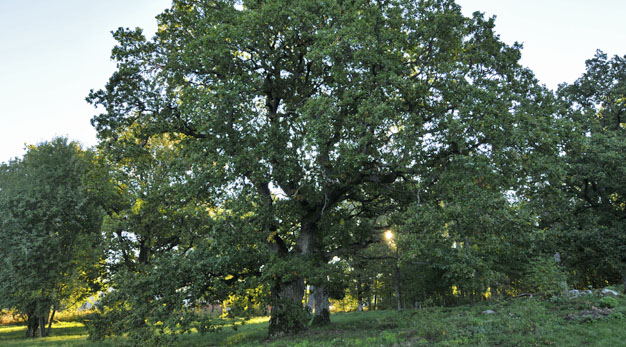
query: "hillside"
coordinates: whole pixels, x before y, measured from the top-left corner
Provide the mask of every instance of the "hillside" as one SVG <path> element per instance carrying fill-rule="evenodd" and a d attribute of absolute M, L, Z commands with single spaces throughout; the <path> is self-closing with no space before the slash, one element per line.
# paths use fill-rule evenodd
<path fill-rule="evenodd" d="M 601 346 L 622 346 L 626 340 L 626 300 L 622 294 L 616 298 L 601 295 L 600 290 L 594 290 L 592 295 L 566 296 L 545 300 L 527 297 L 482 302 L 472 308 L 468 306 L 450 307 L 433 307 L 401 312 L 383 311 L 342 313 L 332 315 L 333 323 L 325 327 L 312 328 L 297 337 L 289 336 L 271 340 L 266 340 L 268 317 L 254 318 L 242 325 L 237 325 L 236 330 L 227 326 L 217 332 L 201 335 L 197 333 L 181 336 L 177 343 L 181 346 L 241 345 L 246 346 L 363 346 L 478 345 L 529 346 L 548 345 L 567 346 L 578 345 Z M 76 322 L 61 322 L 53 329 L 52 336 L 34 341 L 23 338 L 25 327 L 12 325 L 0 327 L 0 344 L 10 346 L 59 346 L 81 346 L 120 345 L 125 341 L 119 338 L 109 339 L 103 344 L 93 344 L 86 340 L 86 331 L 82 325 Z"/>

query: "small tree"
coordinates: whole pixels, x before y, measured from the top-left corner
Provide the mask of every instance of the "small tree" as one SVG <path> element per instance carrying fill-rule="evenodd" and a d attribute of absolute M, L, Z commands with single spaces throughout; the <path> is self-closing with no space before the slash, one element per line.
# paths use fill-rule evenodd
<path fill-rule="evenodd" d="M 95 198 L 88 188 L 87 174 L 90 168 L 91 152 L 82 150 L 78 144 L 61 138 L 29 147 L 23 159 L 16 159 L 0 166 L 0 262 L 0 307 L 13 309 L 28 317 L 28 336 L 48 336 L 55 311 L 76 303 L 98 289 L 97 282 L 101 254 L 98 248 L 102 215 Z"/>

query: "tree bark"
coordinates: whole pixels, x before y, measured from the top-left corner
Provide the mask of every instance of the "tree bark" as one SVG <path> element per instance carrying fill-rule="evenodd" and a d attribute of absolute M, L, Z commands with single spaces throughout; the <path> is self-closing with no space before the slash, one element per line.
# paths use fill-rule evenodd
<path fill-rule="evenodd" d="M 38 317 L 33 314 L 28 314 L 27 317 L 27 337 L 36 337 L 37 332 L 39 325 L 39 321 Z"/>
<path fill-rule="evenodd" d="M 312 324 L 318 326 L 328 324 L 330 323 L 329 297 L 328 292 L 325 287 L 321 286 L 316 286 L 314 293 L 315 307 L 314 316 Z"/>
<path fill-rule="evenodd" d="M 311 316 L 303 304 L 305 287 L 304 278 L 300 277 L 296 280 L 285 283 L 279 282 L 271 291 L 271 315 L 268 333 L 269 337 L 276 337 L 300 332 L 306 330 Z M 300 225 L 300 230 L 295 249 L 289 249 L 279 236 L 274 237 L 274 242 L 269 244 L 271 249 L 284 257 L 307 257 L 313 255 L 319 255 L 317 245 L 318 222 L 323 214 L 324 208 L 329 202 L 325 201 L 309 208 L 307 213 L 303 215 Z M 262 195 L 269 196 L 269 189 L 267 184 L 259 185 Z M 316 309 L 320 301 L 316 295 L 314 298 Z M 269 230 L 277 231 L 278 227 L 274 224 Z M 272 199 L 267 199 L 270 207 Z M 325 320 L 330 321 L 328 313 Z M 326 294 L 326 303 L 329 300 Z M 315 293 L 319 292 L 317 287 Z"/>
<path fill-rule="evenodd" d="M 304 307 L 302 303 L 304 292 L 304 279 L 298 279 L 287 283 L 281 283 L 272 288 L 271 301 L 271 315 L 268 333 L 269 337 L 278 337 L 290 334 L 294 334 L 306 330 L 309 318 L 309 313 Z"/>
<path fill-rule="evenodd" d="M 40 317 L 39 318 L 39 337 L 45 337 L 45 324 L 44 317 L 42 316 Z"/>
<path fill-rule="evenodd" d="M 45 337 L 49 335 L 50 328 L 46 329 L 46 323 L 48 323 L 48 312 L 43 315 L 39 315 L 32 313 L 27 315 L 27 337 Z"/>

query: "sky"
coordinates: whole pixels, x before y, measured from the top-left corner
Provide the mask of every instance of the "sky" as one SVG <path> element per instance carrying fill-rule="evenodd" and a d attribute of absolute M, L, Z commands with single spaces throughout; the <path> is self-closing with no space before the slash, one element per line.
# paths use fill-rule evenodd
<path fill-rule="evenodd" d="M 97 144 L 95 132 L 89 121 L 98 112 L 84 100 L 90 90 L 103 88 L 116 65 L 110 61 L 110 52 L 115 43 L 109 32 L 119 27 L 141 27 L 150 37 L 156 29 L 155 16 L 171 5 L 171 0 L 113 0 L 99 1 L 77 0 L 0 0 L 0 162 L 6 162 L 13 158 L 23 156 L 25 144 L 35 144 L 61 135 L 78 141 L 87 147 Z M 496 31 L 504 42 L 511 44 L 517 41 L 524 44 L 521 63 L 531 68 L 541 82 L 553 89 L 563 82 L 571 83 L 585 71 L 585 59 L 590 59 L 598 48 L 610 55 L 626 55 L 626 0 L 457 0 L 466 16 L 476 11 L 484 12 L 487 17 L 496 16 Z"/>

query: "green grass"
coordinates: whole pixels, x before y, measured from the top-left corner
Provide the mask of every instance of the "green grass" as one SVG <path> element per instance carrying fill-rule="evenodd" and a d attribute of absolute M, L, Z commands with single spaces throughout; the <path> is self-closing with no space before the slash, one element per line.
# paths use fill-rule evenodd
<path fill-rule="evenodd" d="M 563 298 L 547 301 L 528 298 L 522 298 L 481 303 L 472 308 L 468 306 L 445 308 L 428 308 L 403 312 L 387 311 L 359 312 L 336 314 L 332 316 L 333 323 L 325 327 L 313 328 L 300 335 L 271 340 L 266 339 L 268 317 L 255 318 L 242 325 L 238 324 L 236 331 L 231 327 L 225 327 L 219 331 L 202 335 L 196 333 L 180 336 L 177 341 L 179 346 L 204 346 L 229 345 L 252 346 L 392 346 L 454 346 L 459 345 L 482 346 L 527 346 L 546 345 L 569 346 L 585 345 L 594 346 L 615 346 L 624 345 L 626 338 L 626 300 L 623 296 L 617 299 L 617 304 L 607 316 L 592 317 L 581 314 L 601 305 L 598 296 L 581 297 L 571 299 Z M 86 332 L 80 323 L 58 323 L 53 326 L 52 337 L 41 339 L 25 339 L 23 326 L 0 326 L 0 346 L 117 346 L 122 340 L 109 340 L 98 345 L 86 340 Z M 496 314 L 482 314 L 487 309 L 495 310 Z"/>
<path fill-rule="evenodd" d="M 77 322 L 59 322 L 52 325 L 51 337 L 30 339 L 25 337 L 26 329 L 25 325 L 8 325 L 0 326 L 0 346 L 87 346 L 114 346 L 111 340 L 103 343 L 92 343 L 87 340 L 87 332 L 82 324 Z"/>

